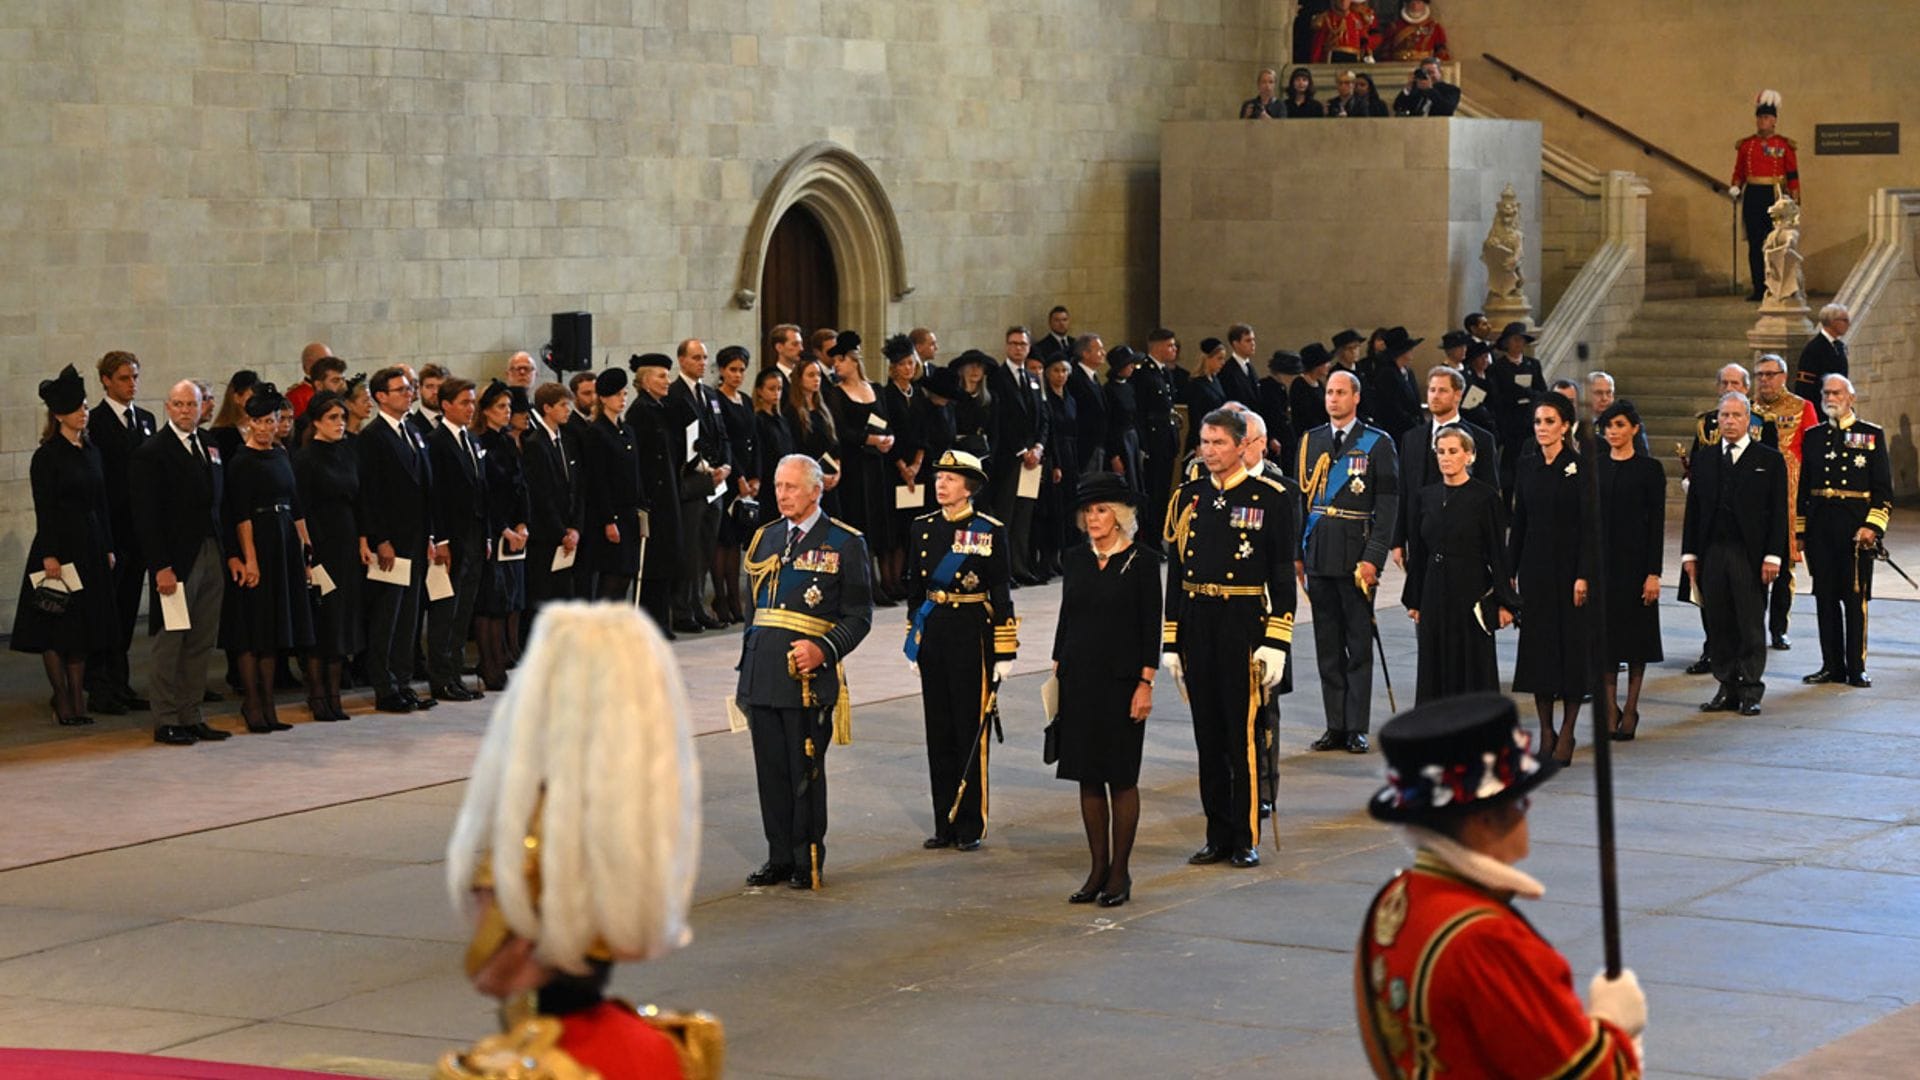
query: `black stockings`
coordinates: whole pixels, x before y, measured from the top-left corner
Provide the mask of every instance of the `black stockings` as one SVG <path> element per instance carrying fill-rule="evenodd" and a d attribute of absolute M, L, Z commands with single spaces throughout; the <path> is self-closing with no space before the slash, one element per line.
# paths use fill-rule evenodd
<path fill-rule="evenodd" d="M 52 650 L 42 652 L 44 666 L 52 692 L 52 705 L 57 721 L 64 726 L 74 726 L 91 723 L 91 718 L 85 715 L 83 698 L 86 661 L 83 654 L 80 659 L 70 660 Z"/>
<path fill-rule="evenodd" d="M 1084 891 L 1116 892 L 1130 884 L 1129 859 L 1137 832 L 1140 807 L 1138 786 L 1109 790 L 1107 785 L 1082 781 L 1080 785 L 1081 810 L 1091 853 L 1091 868 Z"/>
<path fill-rule="evenodd" d="M 1575 747 L 1574 723 L 1580 708 L 1580 699 L 1576 696 L 1563 702 L 1563 718 L 1556 734 L 1552 723 L 1556 698 L 1549 695 L 1536 694 L 1534 700 L 1541 733 L 1540 752 L 1551 754 L 1556 760 L 1564 764 L 1570 761 Z"/>
<path fill-rule="evenodd" d="M 742 622 L 743 611 L 740 594 L 740 566 L 742 554 L 738 547 L 723 543 L 716 548 L 711 563 L 711 573 L 714 589 L 714 602 L 715 614 L 722 619 L 733 622 Z"/>
<path fill-rule="evenodd" d="M 474 635 L 479 647 L 479 660 L 476 671 L 485 689 L 495 691 L 504 689 L 508 654 L 506 642 L 506 619 L 495 616 L 476 616 L 473 621 Z"/>
<path fill-rule="evenodd" d="M 1646 663 L 1629 663 L 1628 668 L 1628 687 L 1624 708 L 1618 704 L 1618 670 L 1609 670 L 1603 674 L 1604 701 L 1607 708 L 1608 727 L 1610 731 L 1632 732 L 1637 730 L 1638 716 L 1638 704 L 1645 676 Z"/>
<path fill-rule="evenodd" d="M 242 651 L 234 654 L 243 693 L 242 713 L 248 730 L 257 733 L 288 729 L 289 725 L 279 723 L 274 701 L 274 686 L 276 671 L 280 661 L 277 653 L 261 653 Z"/>

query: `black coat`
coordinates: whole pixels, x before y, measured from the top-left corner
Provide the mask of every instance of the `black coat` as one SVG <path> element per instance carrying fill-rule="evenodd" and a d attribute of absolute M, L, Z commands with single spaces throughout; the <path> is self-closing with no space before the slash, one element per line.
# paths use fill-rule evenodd
<path fill-rule="evenodd" d="M 1189 426 L 1183 450 L 1192 450 L 1198 443 L 1203 420 L 1207 414 L 1218 409 L 1225 404 L 1227 398 L 1218 378 L 1195 376 L 1187 381 L 1183 401 L 1188 410 Z"/>
<path fill-rule="evenodd" d="M 650 491 L 643 485 L 639 461 L 639 440 L 632 426 L 603 415 L 589 424 L 581 450 L 583 525 L 582 532 L 582 558 L 575 566 L 588 572 L 631 577 L 639 573 L 639 513 L 651 506 Z M 609 543 L 605 538 L 605 527 L 610 524 L 618 527 L 619 543 Z M 653 530 L 657 538 L 660 530 L 656 521 Z"/>
<path fill-rule="evenodd" d="M 1301 439 L 1315 428 L 1329 424 L 1329 419 L 1325 406 L 1325 383 L 1312 384 L 1304 376 L 1295 379 L 1289 390 L 1293 429 Z"/>
<path fill-rule="evenodd" d="M 354 441 L 359 467 L 359 521 L 370 548 L 377 550 L 381 543 L 391 543 L 395 556 L 412 559 L 426 558 L 429 539 L 444 533 L 432 510 L 433 466 L 425 441 L 412 426 L 402 425 L 408 435 L 404 440 L 380 413 L 375 414 Z"/>
<path fill-rule="evenodd" d="M 355 444 L 357 435 L 333 442 L 313 439 L 293 454 L 294 475 L 316 561 L 334 583 L 335 589 L 317 601 L 314 623 L 316 653 L 329 657 L 352 656 L 365 647 L 364 571 L 359 556 L 360 526 L 358 516 L 360 479 Z"/>
<path fill-rule="evenodd" d="M 1389 362 L 1376 364 L 1364 392 L 1363 403 L 1370 403 L 1371 424 L 1397 436 L 1404 433 L 1422 418 L 1421 401 L 1412 370 Z"/>
<path fill-rule="evenodd" d="M 1157 670 L 1161 648 L 1162 612 L 1159 554 L 1136 543 L 1110 559 L 1103 569 L 1088 544 L 1077 543 L 1060 553 L 1063 575 L 1060 613 L 1051 653 L 1060 679 L 1059 750 L 1057 777 L 1127 787 L 1137 783 L 1145 724 L 1132 721 L 1128 713 L 1142 670 Z"/>
<path fill-rule="evenodd" d="M 1803 348 L 1797 361 L 1792 388 L 1795 393 L 1815 403 L 1817 409 L 1821 401 L 1822 381 L 1826 375 L 1837 374 L 1845 376 L 1849 374 L 1849 358 L 1845 339 L 1830 340 L 1824 332 L 1816 332 Z"/>
<path fill-rule="evenodd" d="M 1667 479 L 1661 461 L 1642 452 L 1622 462 L 1602 452 L 1597 465 L 1607 632 L 1607 663 L 1660 662 L 1664 657 L 1660 635 L 1659 606 L 1641 603 L 1642 591 L 1646 577 L 1662 575 Z"/>
<path fill-rule="evenodd" d="M 1135 389 L 1127 378 L 1110 378 L 1104 385 L 1107 427 L 1107 440 L 1104 452 L 1107 465 L 1113 457 L 1120 460 L 1126 481 L 1137 492 L 1145 491 L 1141 454 L 1139 407 Z"/>
<path fill-rule="evenodd" d="M 1400 489 L 1402 496 L 1402 507 L 1392 542 L 1392 547 L 1404 547 L 1413 524 L 1410 514 L 1414 496 L 1427 485 L 1442 482 L 1432 455 L 1433 421 L 1429 416 L 1400 435 L 1398 443 Z M 1472 477 L 1498 489 L 1498 451 L 1496 437 L 1489 431 L 1464 420 L 1459 423 L 1472 437 L 1475 448 L 1475 459 L 1469 470 Z"/>
<path fill-rule="evenodd" d="M 1518 612 L 1521 603 L 1511 587 L 1506 555 L 1506 524 L 1504 508 L 1496 487 L 1475 477 L 1456 488 L 1439 481 L 1416 489 L 1408 503 L 1406 578 L 1401 600 L 1406 609 L 1419 611 L 1416 704 L 1470 692 L 1498 692 L 1499 680 L 1494 646 L 1497 612 L 1482 627 L 1474 609 L 1491 589 L 1499 606 Z"/>
<path fill-rule="evenodd" d="M 780 415 L 756 410 L 753 415 L 755 430 L 756 474 L 760 482 L 759 518 L 762 524 L 780 518 L 774 491 L 775 473 L 780 459 L 795 452 L 791 432 L 786 422 Z"/>
<path fill-rule="evenodd" d="M 129 488 L 132 496 L 131 517 L 148 576 L 169 568 L 183 584 L 188 578 L 204 540 L 220 538 L 220 515 L 224 485 L 224 469 L 214 463 L 210 447 L 202 440 L 202 448 L 210 452 L 204 461 L 194 456 L 168 425 L 157 437 L 147 439 L 134 453 L 128 465 Z M 161 614 L 157 603 L 152 605 L 150 616 L 157 633 Z"/>
<path fill-rule="evenodd" d="M 1519 593 L 1526 606 L 1513 680 L 1513 691 L 1576 701 L 1590 688 L 1594 660 L 1590 652 L 1591 608 L 1575 608 L 1572 593 L 1576 578 L 1588 581 L 1590 601 L 1597 576 L 1596 533 L 1584 470 L 1592 464 L 1571 449 L 1562 449 L 1550 464 L 1538 456 L 1521 460 L 1518 467 L 1508 559 L 1517 576 Z M 1778 499 L 1784 505 L 1784 489 Z"/>
<path fill-rule="evenodd" d="M 995 491 L 1018 476 L 1014 459 L 1027 448 L 1045 444 L 1049 419 L 1044 386 L 1040 377 L 1021 367 L 1016 375 L 1004 360 L 987 368 L 987 384 L 993 398 L 997 427 L 993 439 L 993 451 L 989 472 Z"/>
<path fill-rule="evenodd" d="M 547 554 L 547 565 L 551 565 L 552 550 L 561 544 L 568 529 L 581 530 L 584 508 L 580 470 L 580 452 L 565 426 L 560 430 L 557 437 L 549 435 L 545 426 L 537 420 L 528 427 L 523 446 L 522 462 L 529 496 L 529 543 L 530 559 L 543 549 Z"/>
<path fill-rule="evenodd" d="M 670 580 L 678 576 L 681 541 L 681 482 L 688 463 L 685 432 L 693 418 L 690 405 L 677 406 L 669 399 L 654 400 L 643 391 L 636 394 L 626 416 L 634 441 L 640 481 L 646 493 L 650 520 L 645 562 L 640 574 L 649 579 Z"/>
<path fill-rule="evenodd" d="M 1268 449 L 1268 456 L 1280 462 L 1283 467 L 1292 467 L 1297 441 L 1296 434 L 1292 424 L 1290 387 L 1275 377 L 1270 375 L 1259 382 L 1257 389 L 1260 400 L 1256 410 L 1266 423 L 1269 443 L 1279 442 L 1279 450 L 1276 458 L 1272 445 Z"/>
<path fill-rule="evenodd" d="M 50 649 L 71 660 L 83 659 L 87 653 L 119 646 L 118 618 L 108 562 L 113 541 L 100 456 L 90 444 L 75 446 L 58 432 L 33 452 L 29 469 L 34 505 L 35 530 L 20 583 L 18 608 L 10 640 L 13 651 L 39 653 Z M 30 575 L 43 570 L 43 559 L 50 557 L 74 566 L 82 586 L 63 615 L 51 618 L 33 606 Z"/>
<path fill-rule="evenodd" d="M 1065 391 L 1073 400 L 1076 425 L 1074 440 L 1079 457 L 1069 464 L 1076 475 L 1084 471 L 1093 458 L 1103 452 L 1107 444 L 1107 424 L 1105 399 L 1100 387 L 1080 364 L 1070 365 Z"/>
<path fill-rule="evenodd" d="M 1531 436 L 1534 408 L 1548 391 L 1538 359 L 1525 355 L 1517 365 L 1502 355 L 1496 355 L 1492 360 L 1487 374 L 1494 388 L 1496 429 L 1502 445 L 1510 450 L 1519 446 Z"/>
<path fill-rule="evenodd" d="M 243 446 L 226 465 L 223 526 L 231 535 L 229 550 L 243 559 L 246 555 L 237 535 L 242 524 L 249 525 L 259 581 L 246 588 L 229 579 L 226 584 L 219 633 L 219 646 L 227 651 L 271 654 L 290 649 L 304 649 L 313 645 L 313 610 L 304 555 L 295 522 L 305 519 L 289 453 L 278 447 L 262 451 Z"/>
<path fill-rule="evenodd" d="M 1730 477 L 1726 477 L 1721 453 L 1716 450 L 1696 455 L 1691 464 L 1691 478 L 1686 498 L 1681 552 L 1701 559 L 1712 537 L 1714 511 L 1723 485 L 1732 484 L 1731 505 L 1738 508 L 1732 519 L 1748 564 L 1758 581 L 1763 560 L 1770 555 L 1785 560 L 1788 556 L 1787 540 L 1786 475 L 1784 459 L 1775 448 L 1750 439 Z"/>
<path fill-rule="evenodd" d="M 1259 377 L 1253 373 L 1251 362 L 1244 371 L 1239 360 L 1230 352 L 1217 377 L 1220 388 L 1226 400 L 1239 402 L 1250 408 L 1257 408 L 1259 403 L 1259 392 L 1256 384 Z"/>
<path fill-rule="evenodd" d="M 156 423 L 154 415 L 137 405 L 130 406 L 132 416 L 131 428 L 122 424 L 109 401 L 103 398 L 90 410 L 87 427 L 88 439 L 99 452 L 116 551 L 123 559 L 138 555 L 139 532 L 134 525 L 129 470 L 133 452 L 155 433 Z"/>

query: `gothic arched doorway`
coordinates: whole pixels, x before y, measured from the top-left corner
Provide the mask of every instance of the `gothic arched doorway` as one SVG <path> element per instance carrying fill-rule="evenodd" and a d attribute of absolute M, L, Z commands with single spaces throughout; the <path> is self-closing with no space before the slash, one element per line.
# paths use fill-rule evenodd
<path fill-rule="evenodd" d="M 769 237 L 759 288 L 760 326 L 759 340 L 765 348 L 775 324 L 796 323 L 805 335 L 820 327 L 840 327 L 839 278 L 830 239 L 816 215 L 803 204 L 789 206 Z"/>

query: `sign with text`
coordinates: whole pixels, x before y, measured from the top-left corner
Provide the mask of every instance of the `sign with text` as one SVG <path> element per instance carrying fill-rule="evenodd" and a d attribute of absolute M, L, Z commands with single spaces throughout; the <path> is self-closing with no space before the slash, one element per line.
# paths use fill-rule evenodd
<path fill-rule="evenodd" d="M 1876 122 L 1874 123 L 1816 124 L 1815 129 L 1815 153 L 1819 155 L 1897 155 L 1899 151 L 1900 124 L 1896 122 Z"/>

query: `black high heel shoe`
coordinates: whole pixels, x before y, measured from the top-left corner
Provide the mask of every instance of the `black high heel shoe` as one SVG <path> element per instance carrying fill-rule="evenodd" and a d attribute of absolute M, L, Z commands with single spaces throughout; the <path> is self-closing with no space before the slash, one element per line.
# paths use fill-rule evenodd
<path fill-rule="evenodd" d="M 1091 875 L 1079 890 L 1069 895 L 1068 900 L 1069 904 L 1086 904 L 1093 903 L 1099 900 L 1103 892 L 1102 884 L 1107 876 L 1104 872 Z"/>
<path fill-rule="evenodd" d="M 1637 709 L 1628 714 L 1632 719 L 1632 723 L 1616 727 L 1610 734 L 1611 740 L 1622 742 L 1635 740 L 1637 727 L 1640 717 Z"/>
<path fill-rule="evenodd" d="M 1107 908 L 1117 907 L 1126 904 L 1130 898 L 1131 886 L 1131 880 L 1129 875 L 1119 890 L 1103 889 L 1098 898 L 1099 906 Z"/>
<path fill-rule="evenodd" d="M 268 721 L 257 716 L 243 704 L 241 712 L 247 730 L 252 733 L 261 734 L 270 733 L 275 730 Z"/>

